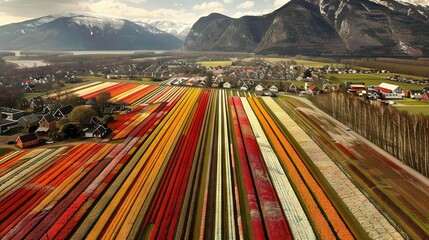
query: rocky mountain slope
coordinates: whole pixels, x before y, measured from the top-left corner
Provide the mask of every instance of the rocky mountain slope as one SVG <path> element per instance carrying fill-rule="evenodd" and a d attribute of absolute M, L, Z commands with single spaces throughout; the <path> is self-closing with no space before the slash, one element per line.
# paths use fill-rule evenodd
<path fill-rule="evenodd" d="M 243 17 L 236 19 L 218 14 L 212 14 L 196 22 L 185 40 L 184 47 L 189 50 L 243 51 L 288 54 L 381 56 L 429 56 L 429 7 L 425 5 L 419 5 L 391 0 L 292 0 L 281 8 L 269 14 L 263 16 Z"/>
<path fill-rule="evenodd" d="M 86 13 L 66 13 L 58 15 L 52 15 L 19 23 L 9 24 L 4 26 L 0 26 L 0 49 L 23 50 L 140 50 L 158 50 L 177 49 L 182 46 L 182 41 L 174 36 L 149 25 L 140 24 L 122 19 L 114 19 Z"/>

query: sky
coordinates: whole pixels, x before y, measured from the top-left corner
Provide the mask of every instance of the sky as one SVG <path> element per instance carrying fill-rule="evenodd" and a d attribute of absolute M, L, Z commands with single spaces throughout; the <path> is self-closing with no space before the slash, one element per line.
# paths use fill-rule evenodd
<path fill-rule="evenodd" d="M 202 17 L 214 12 L 220 13 L 232 17 L 240 17 L 244 15 L 260 15 L 268 13 L 282 6 L 290 0 L 215 0 L 211 1 L 199 0 L 89 0 L 85 1 L 79 0 L 0 0 L 0 25 L 23 21 L 52 14 L 59 14 L 65 12 L 88 12 L 111 17 L 122 18 L 132 20 L 143 20 L 147 19 L 160 20 L 168 20 L 183 23 L 192 24 Z"/>

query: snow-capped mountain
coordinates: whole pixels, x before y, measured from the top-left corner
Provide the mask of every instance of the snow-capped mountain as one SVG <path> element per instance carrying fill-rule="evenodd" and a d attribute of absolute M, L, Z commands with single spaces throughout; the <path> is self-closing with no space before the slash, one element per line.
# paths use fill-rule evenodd
<path fill-rule="evenodd" d="M 193 26 L 184 43 L 184 49 L 196 51 L 245 51 L 263 53 L 272 53 L 290 55 L 325 55 L 368 56 L 429 56 L 429 6 L 425 5 L 418 5 L 418 0 L 399 1 L 395 0 L 291 0 L 280 8 L 268 14 L 260 16 L 245 16 L 237 19 L 214 13 L 199 19 Z"/>
<path fill-rule="evenodd" d="M 149 25 L 135 23 L 129 20 L 112 18 L 89 13 L 75 12 L 70 12 L 56 15 L 51 15 L 18 23 L 0 26 L 0 49 L 13 49 L 52 50 L 135 50 L 139 49 L 150 50 L 176 49 L 181 47 L 182 41 L 174 36 Z"/>
<path fill-rule="evenodd" d="M 165 32 L 169 33 L 179 38 L 180 39 L 184 40 L 188 34 L 192 26 L 193 25 L 180 23 L 169 21 L 163 21 L 151 20 L 147 20 L 145 21 L 140 21 L 150 25 Z"/>

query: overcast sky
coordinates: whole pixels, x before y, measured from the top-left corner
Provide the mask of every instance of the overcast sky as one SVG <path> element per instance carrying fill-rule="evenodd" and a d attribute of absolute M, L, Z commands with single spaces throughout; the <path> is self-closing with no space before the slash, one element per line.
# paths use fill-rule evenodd
<path fill-rule="evenodd" d="M 103 15 L 128 19 L 145 19 L 168 20 L 185 23 L 193 23 L 201 17 L 213 12 L 218 12 L 233 17 L 240 17 L 244 15 L 261 15 L 273 11 L 290 0 L 216 0 L 214 1 L 194 0 L 95 0 L 81 1 L 83 0 L 0 0 L 0 25 L 4 25 L 9 23 L 18 22 L 52 14 L 77 11 L 82 12 L 90 12 Z"/>

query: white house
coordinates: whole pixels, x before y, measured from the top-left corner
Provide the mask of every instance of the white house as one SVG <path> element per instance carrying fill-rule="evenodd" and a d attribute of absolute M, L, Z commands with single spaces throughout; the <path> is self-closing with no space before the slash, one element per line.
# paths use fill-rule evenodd
<path fill-rule="evenodd" d="M 255 91 L 258 92 L 262 92 L 264 89 L 265 88 L 261 85 L 259 84 L 255 87 Z"/>
<path fill-rule="evenodd" d="M 223 85 L 223 88 L 230 89 L 231 88 L 231 84 L 229 82 L 225 82 Z"/>
<path fill-rule="evenodd" d="M 273 84 L 270 88 L 270 92 L 275 93 L 279 92 L 278 91 L 278 87 L 277 87 L 274 85 Z"/>

